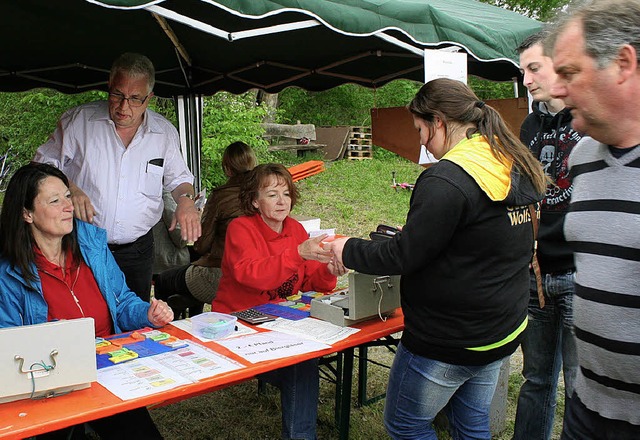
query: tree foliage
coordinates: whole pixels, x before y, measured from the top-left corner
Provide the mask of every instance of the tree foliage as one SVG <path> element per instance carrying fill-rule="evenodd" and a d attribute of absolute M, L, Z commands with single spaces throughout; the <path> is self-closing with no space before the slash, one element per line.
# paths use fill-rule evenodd
<path fill-rule="evenodd" d="M 569 3 L 569 0 L 480 0 L 486 3 L 493 4 L 500 7 L 514 11 L 534 19 L 545 22 L 550 20 L 560 8 Z"/>
<path fill-rule="evenodd" d="M 470 76 L 468 79 L 468 83 L 470 87 L 481 100 L 496 99 L 505 99 L 514 97 L 514 84 L 511 82 L 496 82 Z"/>
<path fill-rule="evenodd" d="M 52 133 L 61 114 L 68 109 L 79 104 L 105 97 L 103 92 L 91 92 L 74 95 L 66 95 L 47 89 L 40 89 L 32 91 L 19 93 L 0 93 L 0 134 L 7 141 L 0 144 L 0 154 L 5 154 L 10 147 L 14 159 L 17 163 L 11 165 L 16 168 L 30 161 L 33 157 L 37 148 L 47 140 L 48 136 Z"/>
<path fill-rule="evenodd" d="M 368 89 L 352 84 L 347 84 L 322 92 L 310 92 L 297 88 L 288 88 L 280 93 L 280 102 L 278 116 L 279 122 L 291 124 L 299 121 L 320 126 L 359 125 L 371 125 L 370 109 L 376 107 L 406 106 L 422 84 L 413 81 L 405 80 L 397 80 L 378 89 Z"/>
<path fill-rule="evenodd" d="M 255 104 L 255 93 L 250 92 L 240 95 L 235 95 L 225 92 L 221 92 L 213 96 L 204 98 L 203 111 L 202 152 L 202 182 L 204 187 L 212 188 L 225 182 L 226 178 L 221 170 L 221 158 L 224 150 L 231 142 L 242 141 L 254 148 L 258 156 L 264 157 L 267 153 L 267 142 L 260 136 L 265 132 L 260 124 L 268 112 L 264 106 Z"/>

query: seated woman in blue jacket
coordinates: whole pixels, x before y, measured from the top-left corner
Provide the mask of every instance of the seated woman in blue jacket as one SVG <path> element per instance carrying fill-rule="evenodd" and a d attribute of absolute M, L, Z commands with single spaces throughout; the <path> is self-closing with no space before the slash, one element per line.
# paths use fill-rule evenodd
<path fill-rule="evenodd" d="M 173 320 L 173 312 L 166 303 L 153 299 L 150 304 L 143 301 L 127 287 L 124 276 L 107 247 L 106 231 L 74 218 L 68 179 L 61 171 L 51 165 L 31 163 L 17 170 L 8 184 L 0 216 L 0 327 L 28 325 L 63 319 L 90 317 L 94 319 L 96 336 L 102 337 L 148 326 L 161 327 Z M 95 421 L 90 423 L 102 440 L 123 438 L 162 439 L 145 407 Z M 44 435 L 37 438 L 81 438 L 78 427 Z"/>

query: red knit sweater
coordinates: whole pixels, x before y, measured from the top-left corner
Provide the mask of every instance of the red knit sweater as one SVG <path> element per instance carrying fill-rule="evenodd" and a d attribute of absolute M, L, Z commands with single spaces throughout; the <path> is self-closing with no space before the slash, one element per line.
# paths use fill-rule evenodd
<path fill-rule="evenodd" d="M 278 234 L 266 225 L 259 214 L 235 218 L 229 225 L 226 236 L 222 265 L 222 275 L 216 297 L 212 304 L 212 310 L 225 313 L 242 310 L 292 295 L 302 291 L 313 290 L 327 293 L 336 287 L 337 278 L 328 271 L 326 264 L 302 259 L 298 253 L 297 246 L 308 238 L 308 234 L 299 222 L 289 217 L 284 220 L 282 233 Z"/>

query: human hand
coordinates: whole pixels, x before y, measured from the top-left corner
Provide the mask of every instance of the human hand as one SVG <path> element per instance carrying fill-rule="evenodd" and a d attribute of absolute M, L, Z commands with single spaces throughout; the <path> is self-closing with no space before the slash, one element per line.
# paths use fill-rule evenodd
<path fill-rule="evenodd" d="M 342 263 L 337 260 L 337 258 L 332 258 L 329 262 L 327 266 L 327 268 L 332 275 L 336 276 L 340 276 L 345 274 L 349 271 L 348 270 Z"/>
<path fill-rule="evenodd" d="M 74 183 L 70 182 L 69 189 L 71 196 L 72 201 L 74 208 L 74 216 L 79 219 L 83 221 L 88 223 L 92 223 L 96 212 L 88 196 L 78 187 Z"/>
<path fill-rule="evenodd" d="M 344 266 L 342 255 L 345 243 L 351 238 L 349 237 L 339 237 L 328 243 L 325 243 L 324 248 L 326 250 L 331 251 L 335 260 L 339 265 Z"/>
<path fill-rule="evenodd" d="M 322 263 L 327 263 L 330 261 L 332 254 L 330 251 L 323 249 L 322 241 L 329 236 L 326 234 L 324 234 L 319 236 L 311 238 L 305 241 L 298 246 L 298 252 L 301 257 L 306 260 L 313 260 L 318 261 Z"/>
<path fill-rule="evenodd" d="M 201 213 L 196 209 L 194 201 L 186 197 L 179 197 L 173 219 L 169 228 L 169 231 L 173 231 L 179 223 L 180 226 L 181 238 L 188 243 L 193 243 L 201 236 Z"/>
<path fill-rule="evenodd" d="M 163 301 L 152 298 L 148 311 L 147 315 L 148 319 L 154 327 L 161 327 L 169 323 L 174 319 L 174 315 L 173 311 L 167 303 Z"/>

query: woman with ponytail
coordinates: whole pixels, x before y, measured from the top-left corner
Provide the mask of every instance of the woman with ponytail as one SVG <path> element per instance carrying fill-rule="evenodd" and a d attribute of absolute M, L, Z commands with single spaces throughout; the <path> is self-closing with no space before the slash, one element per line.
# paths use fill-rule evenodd
<path fill-rule="evenodd" d="M 540 164 L 504 123 L 497 111 L 482 101 L 462 82 L 441 78 L 429 82 L 422 87 L 408 106 L 423 145 L 440 161 L 423 172 L 416 182 L 405 227 L 390 240 L 372 241 L 353 238 L 338 239 L 330 244 L 338 263 L 362 273 L 385 275 L 401 275 L 401 298 L 405 327 L 390 374 L 384 418 L 387 431 L 393 439 L 437 439 L 432 423 L 437 414 L 444 409 L 454 439 L 490 439 L 489 412 L 501 365 L 517 348 L 526 325 L 529 296 L 529 268 L 534 248 L 535 205 L 542 199 L 546 186 L 545 176 Z"/>

